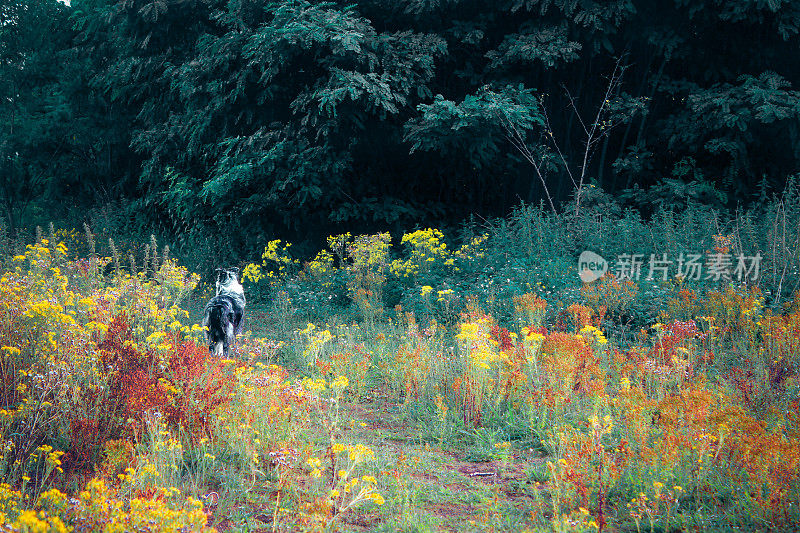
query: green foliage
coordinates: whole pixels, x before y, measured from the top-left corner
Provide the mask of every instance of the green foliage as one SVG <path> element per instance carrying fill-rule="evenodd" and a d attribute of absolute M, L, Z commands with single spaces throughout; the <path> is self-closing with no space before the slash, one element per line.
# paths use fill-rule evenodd
<path fill-rule="evenodd" d="M 488 68 L 495 69 L 511 65 L 517 62 L 530 63 L 541 61 L 545 66 L 552 68 L 561 63 L 567 63 L 579 59 L 579 53 L 582 48 L 581 43 L 567 40 L 567 29 L 566 24 L 558 27 L 549 27 L 537 29 L 532 29 L 524 33 L 508 35 L 497 49 L 486 53 L 490 61 Z"/>
<path fill-rule="evenodd" d="M 722 209 L 753 201 L 756 190 L 781 190 L 800 162 L 800 70 L 793 58 L 800 39 L 800 7 L 787 0 L 680 0 L 657 2 L 634 0 L 518 0 L 480 3 L 461 0 L 258 1 L 252 0 L 74 0 L 69 7 L 55 0 L 13 0 L 0 7 L 0 172 L 3 218 L 11 233 L 45 223 L 45 214 L 80 225 L 90 209 L 115 211 L 125 231 L 170 235 L 178 252 L 211 241 L 241 257 L 276 235 L 311 250 L 330 232 L 404 232 L 415 225 L 454 226 L 474 212 L 484 217 L 504 215 L 520 200 L 530 203 L 552 199 L 551 211 L 569 202 L 578 210 L 594 200 L 588 182 L 616 198 L 617 208 L 638 207 L 646 217 L 658 209 L 682 209 L 692 201 Z"/>
<path fill-rule="evenodd" d="M 0 10 L 0 106 L 0 200 L 5 221 L 13 235 L 29 213 L 32 202 L 45 191 L 53 169 L 53 163 L 59 161 L 60 146 L 64 141 L 57 127 L 53 132 L 49 126 L 64 118 L 66 104 L 58 84 L 61 67 L 53 58 L 62 51 L 69 36 L 58 30 L 60 25 L 67 25 L 67 10 L 55 0 L 36 2 L 18 0 L 4 3 Z"/>
<path fill-rule="evenodd" d="M 432 104 L 420 104 L 419 109 L 421 116 L 407 122 L 405 140 L 412 142 L 411 153 L 417 150 L 441 151 L 444 155 L 466 157 L 472 166 L 481 167 L 497 161 L 504 144 L 504 123 L 508 122 L 524 132 L 545 124 L 534 92 L 521 86 L 505 86 L 499 92 L 483 86 L 475 95 L 467 95 L 461 103 L 445 100 L 442 95 L 437 95 Z"/>

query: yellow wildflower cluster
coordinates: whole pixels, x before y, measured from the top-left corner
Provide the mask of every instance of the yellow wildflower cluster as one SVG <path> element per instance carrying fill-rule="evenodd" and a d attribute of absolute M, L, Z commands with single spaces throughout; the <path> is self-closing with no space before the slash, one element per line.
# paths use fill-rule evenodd
<path fill-rule="evenodd" d="M 51 532 L 66 533 L 73 529 L 65 524 L 64 520 L 60 514 L 64 514 L 66 496 L 54 489 L 42 494 L 38 499 L 34 508 L 26 508 L 25 501 L 26 497 L 19 491 L 15 491 L 7 484 L 0 484 L 0 528 L 10 527 L 10 531 L 37 532 L 47 533 Z"/>
<path fill-rule="evenodd" d="M 120 499 L 116 491 L 107 487 L 103 479 L 93 479 L 88 482 L 85 490 L 80 492 L 70 511 L 70 515 L 73 521 L 84 529 L 118 532 L 147 530 L 168 531 L 190 530 L 195 531 L 212 531 L 207 526 L 207 518 L 201 502 L 195 498 L 189 497 L 179 503 L 171 503 L 175 499 L 177 489 L 173 490 L 166 489 L 162 490 L 159 498 L 133 498 L 128 502 L 124 499 Z"/>
<path fill-rule="evenodd" d="M 468 262 L 483 258 L 486 255 L 485 246 L 488 240 L 489 235 L 486 233 L 473 237 L 469 242 L 464 244 L 453 254 L 460 259 Z"/>
<path fill-rule="evenodd" d="M 102 479 L 95 478 L 88 482 L 85 489 L 69 502 L 67 496 L 55 488 L 43 492 L 32 506 L 25 505 L 27 497 L 19 491 L 15 491 L 7 484 L 0 484 L 0 527 L 10 527 L 10 531 L 61 533 L 77 530 L 117 532 L 148 530 L 167 531 L 189 530 L 196 531 L 213 531 L 206 527 L 207 519 L 200 502 L 190 497 L 181 503 L 170 503 L 176 494 L 169 490 L 158 498 L 121 498 L 117 491 L 108 487 Z"/>
<path fill-rule="evenodd" d="M 445 289 L 437 291 L 437 301 L 440 302 L 448 302 L 454 293 L 453 289 L 449 289 Z"/>
<path fill-rule="evenodd" d="M 311 473 L 311 477 L 315 479 L 319 479 L 322 475 L 322 468 L 321 470 L 322 463 L 321 459 L 314 457 L 310 457 L 307 461 L 307 465 L 312 468 Z"/>
<path fill-rule="evenodd" d="M 340 376 L 333 380 L 330 384 L 331 389 L 335 391 L 340 391 L 344 389 L 349 385 L 349 379 L 345 376 Z"/>
<path fill-rule="evenodd" d="M 382 495 L 376 491 L 377 481 L 373 475 L 355 475 L 355 468 L 367 460 L 374 460 L 374 451 L 360 444 L 348 445 L 337 443 L 332 446 L 332 452 L 336 459 L 336 463 L 340 465 L 335 477 L 336 483 L 328 493 L 328 498 L 336 506 L 337 514 L 329 520 L 331 524 L 348 510 L 363 502 L 370 501 L 381 506 L 385 501 Z"/>
<path fill-rule="evenodd" d="M 348 232 L 343 234 L 327 237 L 328 248 L 339 257 L 340 262 L 343 262 L 347 256 L 347 251 L 348 243 L 352 240 L 352 235 Z"/>
<path fill-rule="evenodd" d="M 356 464 L 360 463 L 368 459 L 374 459 L 374 452 L 369 448 L 361 444 L 349 445 L 344 445 L 340 443 L 337 443 L 332 446 L 332 450 L 334 454 L 346 454 L 349 460 L 350 461 Z"/>
<path fill-rule="evenodd" d="M 463 351 L 469 358 L 471 365 L 478 368 L 487 370 L 491 368 L 491 364 L 497 362 L 500 358 L 497 348 L 499 343 L 491 338 L 492 321 L 487 317 L 480 317 L 474 321 L 462 323 L 460 327 L 460 332 L 455 336 L 458 342 Z"/>
<path fill-rule="evenodd" d="M 303 353 L 304 358 L 307 362 L 308 366 L 314 366 L 318 360 L 324 355 L 326 348 L 330 342 L 334 339 L 334 335 L 327 329 L 319 330 L 313 323 L 309 323 L 307 327 L 297 333 L 297 337 L 300 338 L 305 346 Z"/>
<path fill-rule="evenodd" d="M 257 284 L 262 278 L 279 278 L 291 272 L 299 265 L 299 261 L 291 257 L 290 253 L 291 243 L 283 243 L 279 238 L 268 242 L 262 254 L 260 264 L 252 263 L 247 264 L 242 272 L 242 280 L 251 282 Z"/>
<path fill-rule="evenodd" d="M 242 272 L 242 281 L 247 282 L 247 281 L 251 282 L 255 284 L 259 283 L 264 277 L 261 266 L 257 264 L 253 263 L 248 263 L 244 268 Z"/>
<path fill-rule="evenodd" d="M 330 251 L 325 250 L 321 250 L 311 261 L 306 264 L 307 271 L 313 276 L 319 279 L 322 279 L 333 271 L 334 258 Z M 329 284 L 331 283 L 326 281 L 322 284 Z"/>
<path fill-rule="evenodd" d="M 381 269 L 387 264 L 387 260 L 391 246 L 391 238 L 389 233 L 380 233 L 372 235 L 357 235 L 347 247 L 347 253 L 355 269 L 359 271 Z"/>
<path fill-rule="evenodd" d="M 453 267 L 455 259 L 443 241 L 444 235 L 437 229 L 428 228 L 403 235 L 401 243 L 407 246 L 410 252 L 407 259 L 398 259 L 392 262 L 390 269 L 395 276 L 406 278 L 416 276 L 423 272 L 427 272 L 434 266 L 438 264 L 447 267 Z"/>
<path fill-rule="evenodd" d="M 595 327 L 590 325 L 586 325 L 580 329 L 579 333 L 585 337 L 588 341 L 591 336 L 597 344 L 601 345 L 605 345 L 608 341 L 604 335 L 599 329 Z"/>
<path fill-rule="evenodd" d="M 462 400 L 467 408 L 468 415 L 473 418 L 475 423 L 479 423 L 484 403 L 488 400 L 498 403 L 509 392 L 503 379 L 504 373 L 513 367 L 509 354 L 500 349 L 499 342 L 492 337 L 492 329 L 494 324 L 491 318 L 487 316 L 475 316 L 470 321 L 461 324 L 459 333 L 455 336 L 459 347 L 459 353 L 465 356 L 466 362 L 464 375 L 458 380 L 462 395 Z"/>
<path fill-rule="evenodd" d="M 327 381 L 323 378 L 318 378 L 314 379 L 310 378 L 304 378 L 302 381 L 302 386 L 308 391 L 313 393 L 317 393 L 323 391 L 327 388 Z"/>

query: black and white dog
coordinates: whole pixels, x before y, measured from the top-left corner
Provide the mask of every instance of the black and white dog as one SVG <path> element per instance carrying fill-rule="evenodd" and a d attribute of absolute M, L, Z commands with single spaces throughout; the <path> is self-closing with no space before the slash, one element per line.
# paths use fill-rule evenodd
<path fill-rule="evenodd" d="M 229 346 L 235 343 L 236 337 L 242 330 L 242 320 L 246 303 L 243 289 L 237 278 L 239 271 L 236 267 L 232 269 L 217 269 L 216 294 L 208 303 L 205 308 L 202 324 L 206 329 L 206 334 L 209 345 L 209 350 L 216 356 L 228 355 Z"/>

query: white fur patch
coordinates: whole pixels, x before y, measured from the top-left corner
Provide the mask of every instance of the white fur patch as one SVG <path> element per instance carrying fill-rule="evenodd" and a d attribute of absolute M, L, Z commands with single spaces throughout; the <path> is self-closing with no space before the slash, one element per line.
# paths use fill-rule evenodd
<path fill-rule="evenodd" d="M 224 280 L 218 279 L 216 285 L 216 295 L 228 295 L 232 296 L 235 295 L 244 298 L 244 293 L 242 285 L 238 281 L 234 272 L 227 271 Z"/>

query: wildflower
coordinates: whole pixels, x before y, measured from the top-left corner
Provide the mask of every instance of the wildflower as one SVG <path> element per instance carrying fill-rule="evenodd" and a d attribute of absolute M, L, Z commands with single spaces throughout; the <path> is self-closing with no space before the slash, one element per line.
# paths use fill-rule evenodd
<path fill-rule="evenodd" d="M 0 350 L 1 351 L 3 352 L 4 356 L 12 356 L 10 357 L 16 356 L 20 354 L 20 349 L 12 346 L 3 346 Z"/>
<path fill-rule="evenodd" d="M 331 388 L 335 390 L 341 390 L 345 388 L 349 385 L 349 379 L 345 376 L 339 376 L 337 379 L 330 383 Z"/>
<path fill-rule="evenodd" d="M 443 302 L 447 300 L 454 292 L 452 289 L 443 289 L 445 290 L 437 291 L 438 299 L 438 301 Z"/>

